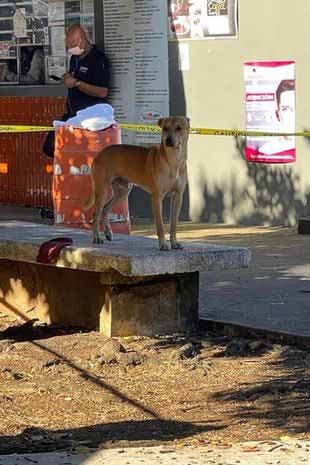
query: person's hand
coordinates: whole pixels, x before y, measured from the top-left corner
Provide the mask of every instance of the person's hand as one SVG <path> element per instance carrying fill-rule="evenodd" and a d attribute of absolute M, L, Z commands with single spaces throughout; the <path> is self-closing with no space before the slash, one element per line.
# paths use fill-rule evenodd
<path fill-rule="evenodd" d="M 72 88 L 76 86 L 77 79 L 74 78 L 70 73 L 66 73 L 63 77 L 64 85 L 66 88 Z"/>

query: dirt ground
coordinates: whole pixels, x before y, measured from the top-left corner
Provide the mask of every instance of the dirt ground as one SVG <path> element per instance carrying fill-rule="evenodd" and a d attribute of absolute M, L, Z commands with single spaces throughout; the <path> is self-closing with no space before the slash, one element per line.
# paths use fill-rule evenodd
<path fill-rule="evenodd" d="M 82 452 L 90 448 L 144 446 L 164 444 L 177 446 L 210 444 L 224 447 L 234 443 L 253 440 L 269 441 L 290 437 L 310 440 L 310 351 L 271 343 L 263 339 L 242 340 L 210 333 L 154 339 L 129 338 L 112 341 L 95 332 L 82 332 L 76 329 L 37 326 L 31 323 L 24 324 L 0 313 L 0 454 L 60 450 L 66 449 Z M 254 256 L 250 271 L 255 278 L 266 269 L 286 268 L 289 255 L 286 249 L 279 252 L 276 263 L 272 251 L 274 247 L 273 231 L 266 228 L 239 229 L 221 228 L 191 227 L 180 225 L 182 240 L 196 240 L 229 241 L 251 247 Z M 296 255 L 308 252 L 307 239 L 293 236 L 291 232 L 284 231 L 284 239 L 278 239 L 280 247 L 290 246 Z M 149 235 L 153 233 L 152 226 L 136 228 L 135 234 Z M 304 301 L 297 300 L 298 294 L 291 292 L 294 306 L 307 305 Z M 287 237 L 292 237 L 298 244 L 287 243 Z M 281 289 L 288 286 L 288 281 L 280 281 Z M 296 265 L 292 257 L 290 266 Z"/>
<path fill-rule="evenodd" d="M 95 332 L 85 333 L 73 330 L 19 323 L 0 313 L 0 453 L 52 451 L 64 449 L 79 450 L 95 447 L 122 447 L 164 444 L 184 445 L 203 444 L 228 444 L 250 440 L 269 440 L 289 436 L 297 438 L 309 438 L 310 416 L 309 396 L 310 392 L 310 353 L 293 347 L 272 344 L 262 340 L 244 340 L 211 334 L 165 337 L 156 339 L 138 338 L 110 340 Z"/>

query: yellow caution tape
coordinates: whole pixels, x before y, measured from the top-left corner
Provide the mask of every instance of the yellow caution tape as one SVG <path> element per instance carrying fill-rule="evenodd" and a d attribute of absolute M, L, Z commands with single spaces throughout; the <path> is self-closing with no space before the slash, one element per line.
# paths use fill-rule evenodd
<path fill-rule="evenodd" d="M 293 133 L 271 132 L 244 130 L 225 129 L 209 128 L 191 128 L 190 131 L 191 134 L 199 135 L 216 136 L 245 136 L 262 137 L 285 136 L 299 136 L 310 137 L 310 131 L 302 131 Z M 120 124 L 120 128 L 140 132 L 152 132 L 156 133 L 161 132 L 161 128 L 158 126 L 147 125 L 131 124 Z"/>
<path fill-rule="evenodd" d="M 38 132 L 48 132 L 54 130 L 54 128 L 47 127 L 43 126 L 39 126 L 19 125 L 0 125 L 0 133 L 17 133 Z"/>
<path fill-rule="evenodd" d="M 310 131 L 302 131 L 289 133 L 281 132 L 254 131 L 248 130 L 226 129 L 210 128 L 191 128 L 189 133 L 196 135 L 219 136 L 237 136 L 268 137 L 289 136 L 302 137 L 310 137 Z M 54 127 L 22 125 L 0 125 L 0 133 L 16 133 L 39 132 L 46 132 L 53 131 Z M 152 133 L 160 133 L 161 129 L 159 126 L 153 125 L 125 124 L 118 125 L 123 129 L 139 132 Z"/>
<path fill-rule="evenodd" d="M 132 131 L 140 132 L 159 133 L 161 132 L 161 128 L 159 126 L 155 125 L 149 125 L 129 124 L 125 124 L 121 123 L 120 125 L 121 129 L 124 129 Z"/>

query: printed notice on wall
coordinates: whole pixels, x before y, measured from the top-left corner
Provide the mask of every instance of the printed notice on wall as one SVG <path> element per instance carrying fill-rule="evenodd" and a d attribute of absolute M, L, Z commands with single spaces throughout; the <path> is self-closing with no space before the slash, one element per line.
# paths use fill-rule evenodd
<path fill-rule="evenodd" d="M 48 9 L 48 21 L 50 25 L 64 24 L 65 14 L 65 3 L 64 1 L 54 0 L 49 0 Z"/>
<path fill-rule="evenodd" d="M 51 49 L 52 55 L 57 56 L 66 56 L 65 39 L 65 30 L 63 26 L 55 26 L 51 28 L 50 29 L 50 37 Z"/>
<path fill-rule="evenodd" d="M 244 66 L 244 75 L 246 90 L 246 113 L 247 129 L 252 131 L 291 133 L 295 132 L 295 61 L 272 61 L 270 62 L 247 62 Z M 285 163 L 294 162 L 296 159 L 295 136 L 284 136 L 276 137 L 247 137 L 246 141 L 245 154 L 247 160 L 256 162 L 271 163 Z"/>
<path fill-rule="evenodd" d="M 56 57 L 50 56 L 48 57 L 47 58 L 47 76 L 46 78 L 48 83 L 55 83 L 55 81 L 49 76 L 56 76 L 61 78 L 65 73 L 66 71 L 66 67 L 67 63 L 66 61 L 66 57 Z"/>
<path fill-rule="evenodd" d="M 170 40 L 194 39 L 199 40 L 205 39 L 226 38 L 234 38 L 238 36 L 238 18 L 237 16 L 238 0 L 168 0 L 168 20 L 169 36 Z"/>
<path fill-rule="evenodd" d="M 160 116 L 169 116 L 169 88 L 168 65 L 168 42 L 166 25 L 167 11 L 167 2 L 162 0 L 142 0 L 138 2 L 134 0 L 119 0 L 116 5 L 115 0 L 104 0 L 104 21 L 105 49 L 111 63 L 112 79 L 109 95 L 109 100 L 114 108 L 117 121 L 125 123 L 156 124 Z M 122 131 L 122 138 L 125 143 L 151 143 L 158 142 L 159 134 L 137 133 Z"/>
<path fill-rule="evenodd" d="M 17 38 L 22 38 L 27 37 L 27 27 L 26 14 L 26 10 L 24 9 L 16 9 L 13 19 L 14 37 Z"/>

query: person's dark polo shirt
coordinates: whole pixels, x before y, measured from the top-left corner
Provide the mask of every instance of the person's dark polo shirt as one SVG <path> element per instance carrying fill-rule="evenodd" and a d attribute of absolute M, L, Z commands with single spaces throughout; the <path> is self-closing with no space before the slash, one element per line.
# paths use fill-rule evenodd
<path fill-rule="evenodd" d="M 71 56 L 69 72 L 73 73 L 73 77 L 86 83 L 101 87 L 109 87 L 110 74 L 108 61 L 104 53 L 93 46 L 89 53 L 83 58 L 76 56 Z M 68 90 L 67 110 L 69 114 L 74 114 L 78 111 L 99 103 L 105 103 L 107 99 L 88 95 L 80 91 L 77 86 Z"/>

